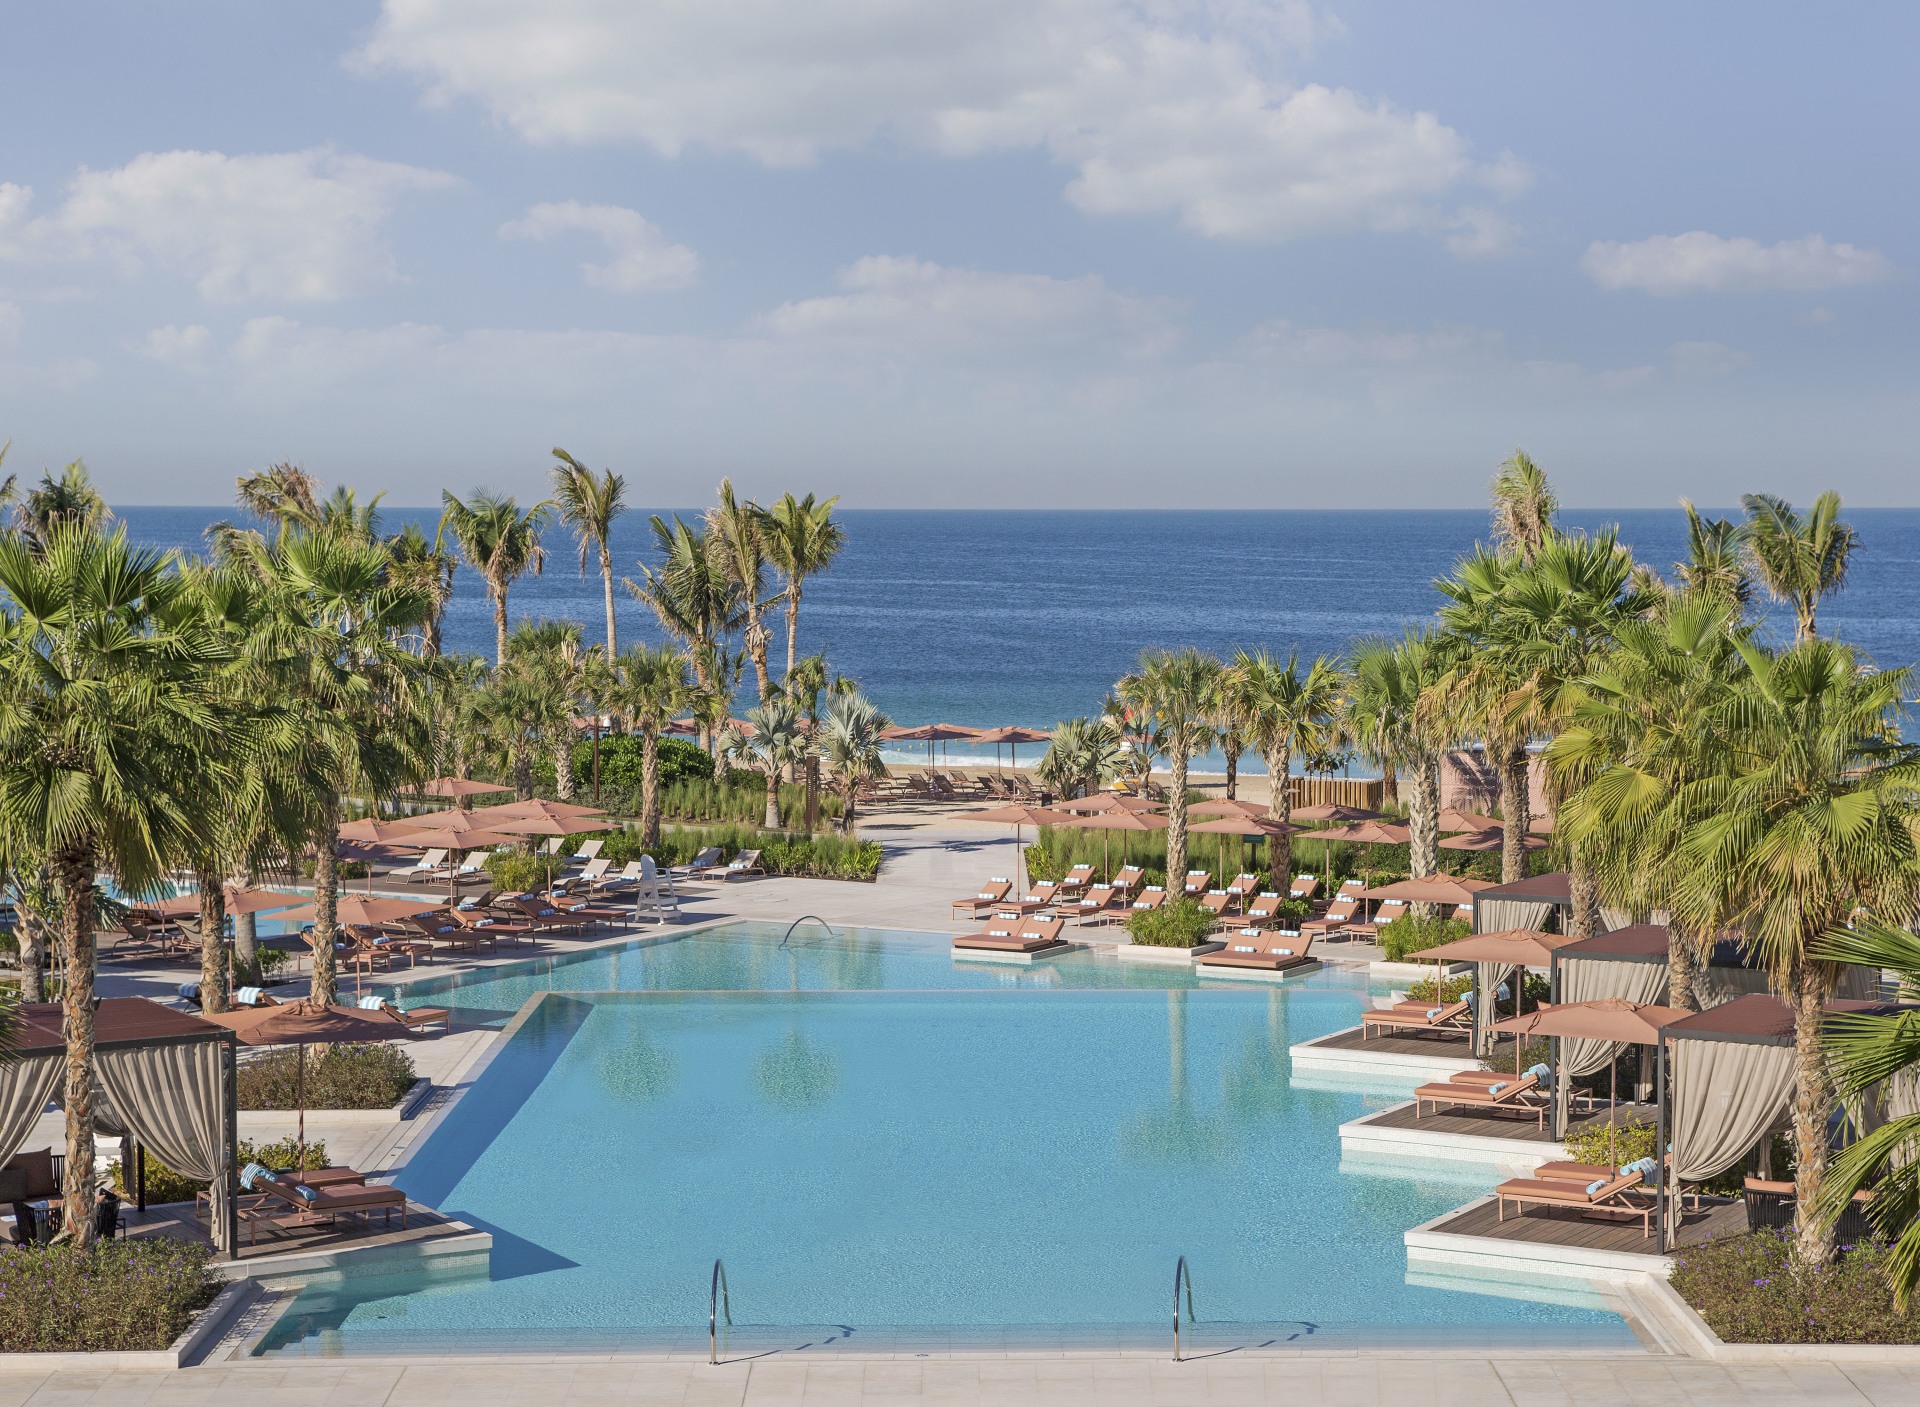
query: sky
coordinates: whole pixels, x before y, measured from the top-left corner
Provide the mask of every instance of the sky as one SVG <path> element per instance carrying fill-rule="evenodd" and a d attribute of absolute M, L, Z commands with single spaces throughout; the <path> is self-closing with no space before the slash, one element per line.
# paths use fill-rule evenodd
<path fill-rule="evenodd" d="M 701 503 L 724 474 L 749 496 L 814 491 L 856 507 L 1428 507 L 1478 504 L 1500 459 L 1524 446 L 1574 505 L 1638 508 L 1837 488 L 1851 505 L 1914 505 L 1920 400 L 1916 310 L 1920 11 L 1905 5 L 1421 3 L 1342 0 L 333 0 L 326 4 L 74 2 L 15 7 L 0 68 L 0 441 L 13 440 L 4 470 L 29 476 L 80 457 L 116 503 L 226 503 L 237 475 L 283 460 L 415 506 L 477 486 L 538 495 L 554 446 L 626 475 L 636 503 Z"/>

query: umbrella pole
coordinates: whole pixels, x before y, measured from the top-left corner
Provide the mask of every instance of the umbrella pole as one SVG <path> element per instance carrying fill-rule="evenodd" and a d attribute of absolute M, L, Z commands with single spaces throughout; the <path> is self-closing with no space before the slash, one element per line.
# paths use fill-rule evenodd
<path fill-rule="evenodd" d="M 305 1146 L 304 1139 L 304 1076 L 305 1044 L 296 1044 L 297 1072 L 297 1105 L 298 1109 L 295 1172 L 303 1171 Z"/>
<path fill-rule="evenodd" d="M 1610 1128 L 1609 1145 L 1610 1163 L 1617 1168 L 1617 1056 L 1610 1066 L 1609 1124 Z"/>

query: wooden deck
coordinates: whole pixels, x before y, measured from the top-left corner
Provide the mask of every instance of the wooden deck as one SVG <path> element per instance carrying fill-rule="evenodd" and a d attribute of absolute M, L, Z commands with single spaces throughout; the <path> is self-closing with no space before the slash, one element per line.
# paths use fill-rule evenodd
<path fill-rule="evenodd" d="M 1356 1027 L 1303 1043 L 1317 1050 L 1347 1050 L 1385 1055 L 1405 1055 L 1439 1058 L 1458 1057 L 1466 1066 L 1477 1063 L 1469 1048 L 1469 1037 L 1465 1032 L 1381 1033 L 1362 1040 L 1361 1027 Z M 1513 1049 L 1511 1039 L 1501 1038 L 1493 1048 L 1511 1061 Z"/>
<path fill-rule="evenodd" d="M 1628 1254 L 1657 1255 L 1658 1238 L 1645 1236 L 1639 1219 L 1602 1218 L 1577 1209 L 1531 1207 L 1518 1214 L 1510 1207 L 1504 1220 L 1499 1219 L 1497 1202 L 1490 1200 L 1426 1228 L 1434 1234 L 1471 1236 L 1536 1245 L 1551 1245 Z M 1674 1244 L 1679 1248 L 1695 1247 L 1725 1236 L 1744 1234 L 1748 1227 L 1743 1203 L 1735 1200 L 1684 1213 Z"/>
<path fill-rule="evenodd" d="M 1437 1113 L 1431 1111 L 1416 1120 L 1414 1106 L 1410 1104 L 1365 1117 L 1363 1121 L 1369 1128 L 1407 1129 L 1440 1134 L 1461 1134 L 1547 1144 L 1554 1143 L 1549 1128 L 1537 1127 L 1532 1115 L 1524 1118 L 1477 1108 L 1459 1108 Z M 1588 1116 L 1569 1118 L 1569 1132 L 1591 1126 L 1605 1128 L 1610 1116 L 1623 1124 L 1636 1119 L 1651 1120 L 1656 1112 L 1652 1107 L 1622 1104 L 1613 1111 L 1602 1110 Z"/>
<path fill-rule="evenodd" d="M 332 1226 L 284 1229 L 277 1235 L 262 1227 L 255 1242 L 249 1242 L 250 1226 L 243 1220 L 240 1231 L 239 1261 L 243 1263 L 293 1255 L 325 1254 L 374 1248 L 387 1249 L 422 1246 L 471 1235 L 473 1229 L 428 1208 L 409 1202 L 406 1227 L 402 1228 L 397 1214 L 390 1223 L 378 1213 L 369 1218 L 342 1217 Z M 208 1228 L 195 1214 L 189 1202 L 153 1207 L 141 1214 L 130 1203 L 123 1206 L 127 1239 L 158 1237 L 212 1244 Z"/>

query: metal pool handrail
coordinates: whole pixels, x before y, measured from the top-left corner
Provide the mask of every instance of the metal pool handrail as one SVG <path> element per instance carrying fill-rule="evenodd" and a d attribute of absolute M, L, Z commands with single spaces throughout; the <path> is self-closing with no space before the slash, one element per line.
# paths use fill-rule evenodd
<path fill-rule="evenodd" d="M 801 924 L 810 920 L 818 923 L 827 930 L 829 936 L 836 936 L 831 926 L 823 919 L 816 915 L 808 914 L 794 920 L 788 927 L 778 947 L 783 948 L 789 947 L 789 940 L 793 931 Z"/>
<path fill-rule="evenodd" d="M 709 1363 L 717 1365 L 717 1329 L 720 1316 L 724 1313 L 726 1325 L 731 1328 L 730 1296 L 723 1262 L 717 1257 L 713 1265 L 710 1293 L 710 1350 Z"/>
<path fill-rule="evenodd" d="M 1191 1275 L 1186 1259 L 1183 1255 L 1178 1258 L 1174 1279 L 1173 1300 L 1174 1363 L 1182 1361 L 1181 1350 L 1181 1295 L 1183 1284 L 1185 1289 L 1187 1319 L 1189 1323 L 1197 1322 L 1193 1307 Z"/>

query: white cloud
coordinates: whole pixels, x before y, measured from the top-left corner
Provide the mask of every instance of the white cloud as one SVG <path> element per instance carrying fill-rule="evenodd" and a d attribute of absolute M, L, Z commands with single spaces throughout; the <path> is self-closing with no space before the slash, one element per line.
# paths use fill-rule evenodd
<path fill-rule="evenodd" d="M 190 368 L 202 364 L 212 346 L 212 332 L 204 325 L 179 326 L 170 324 L 150 331 L 132 348 L 142 356 L 165 365 Z"/>
<path fill-rule="evenodd" d="M 1506 257 L 1519 245 L 1521 231 L 1516 224 L 1494 211 L 1481 207 L 1464 207 L 1444 226 L 1451 231 L 1443 242 L 1449 253 L 1464 259 L 1490 259 Z"/>
<path fill-rule="evenodd" d="M 1211 237 L 1267 242 L 1340 230 L 1451 229 L 1476 218 L 1448 207 L 1465 190 L 1511 196 L 1527 179 L 1513 160 L 1475 161 L 1465 138 L 1435 117 L 1342 89 L 1296 82 L 1280 72 L 1334 25 L 1301 0 L 950 0 L 878 6 L 868 0 L 712 0 L 696 5 L 635 5 L 626 0 L 386 0 L 371 40 L 354 58 L 365 69 L 410 74 L 435 104 L 471 98 L 531 142 L 634 142 L 671 157 L 695 146 L 786 167 L 814 162 L 823 151 L 886 141 L 960 157 L 1002 150 L 1042 150 L 1074 171 L 1066 193 L 1080 208 L 1097 213 L 1174 213 L 1186 227 Z M 1464 254 L 1484 258 L 1499 241 L 1470 234 L 1453 238 Z"/>
<path fill-rule="evenodd" d="M 842 269 L 837 280 L 841 293 L 786 303 L 762 317 L 761 326 L 777 337 L 889 352 L 979 353 L 1008 356 L 1070 348 L 1144 356 L 1166 349 L 1176 338 L 1176 304 L 1167 299 L 1134 297 L 1111 290 L 1096 274 L 1069 279 L 953 268 L 908 257 L 870 256 Z"/>
<path fill-rule="evenodd" d="M 1343 369 L 1463 369 L 1508 361 L 1505 338 L 1500 332 L 1469 326 L 1444 326 L 1425 331 L 1299 326 L 1283 318 L 1261 324 L 1240 341 L 1238 355 L 1255 363 L 1283 362 L 1300 368 Z"/>
<path fill-rule="evenodd" d="M 1676 341 L 1668 350 L 1668 358 L 1675 372 L 1684 375 L 1707 376 L 1728 376 L 1752 361 L 1748 354 L 1718 341 Z"/>
<path fill-rule="evenodd" d="M 1767 246 L 1751 238 L 1725 238 L 1701 230 L 1674 236 L 1657 236 L 1631 243 L 1599 241 L 1589 245 L 1579 267 L 1602 288 L 1636 290 L 1669 296 L 1700 292 L 1813 291 L 1883 282 L 1896 276 L 1892 265 L 1882 254 L 1843 243 L 1831 244 L 1819 234 Z"/>
<path fill-rule="evenodd" d="M 696 281 L 700 264 L 698 255 L 687 246 L 670 243 L 658 228 L 635 211 L 624 207 L 570 202 L 533 204 L 521 219 L 504 224 L 498 233 L 505 239 L 546 241 L 573 232 L 585 232 L 600 238 L 610 257 L 606 264 L 582 263 L 582 275 L 587 285 L 619 292 L 646 292 L 688 287 Z"/>
<path fill-rule="evenodd" d="M 94 256 L 107 258 L 129 275 L 151 267 L 192 277 L 203 297 L 218 303 L 263 298 L 302 302 L 335 300 L 399 281 L 399 272 L 381 229 L 402 194 L 455 184 L 446 174 L 319 148 L 295 153 L 230 156 L 219 152 L 181 151 L 143 154 L 122 167 L 102 171 L 80 170 L 59 209 L 46 217 L 27 219 L 29 191 L 21 186 L 0 187 L 0 257 L 46 262 Z"/>
<path fill-rule="evenodd" d="M 22 315 L 18 305 L 0 299 L 0 349 L 9 348 L 17 344 L 22 324 Z"/>

